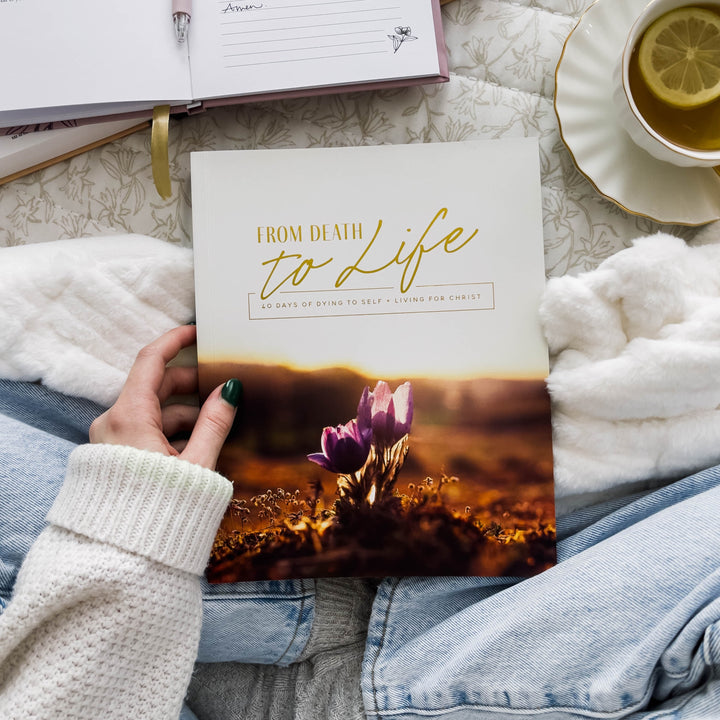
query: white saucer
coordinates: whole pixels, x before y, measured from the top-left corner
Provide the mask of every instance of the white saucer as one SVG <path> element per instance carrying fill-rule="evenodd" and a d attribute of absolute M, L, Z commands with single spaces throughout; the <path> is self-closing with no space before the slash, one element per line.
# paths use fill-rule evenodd
<path fill-rule="evenodd" d="M 588 178 L 598 192 L 628 212 L 663 223 L 699 225 L 720 219 L 720 176 L 711 168 L 682 168 L 655 159 L 633 142 L 617 120 L 612 99 L 612 75 L 616 61 L 622 51 L 628 31 L 649 0 L 596 0 L 587 10 L 566 40 L 555 76 L 555 110 L 559 123 L 561 136 L 580 172 Z"/>

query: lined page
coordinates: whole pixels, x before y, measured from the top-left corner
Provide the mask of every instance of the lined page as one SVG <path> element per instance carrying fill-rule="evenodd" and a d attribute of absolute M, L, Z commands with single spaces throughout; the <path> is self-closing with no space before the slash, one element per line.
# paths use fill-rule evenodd
<path fill-rule="evenodd" d="M 169 0 L 124 0 L 120 3 L 109 4 L 95 0 L 64 0 L 58 2 L 31 0 L 2 0 L 0 4 L 0 64 L 4 67 L 0 111 L 17 111 L 12 116 L 22 122 L 30 108 L 45 108 L 37 114 L 37 121 L 61 120 L 94 115 L 109 104 L 120 103 L 128 110 L 138 104 L 152 107 L 154 103 L 191 99 L 187 50 L 177 44 L 175 40 Z"/>
<path fill-rule="evenodd" d="M 430 76 L 438 73 L 439 67 L 431 0 L 246 0 L 209 0 L 194 8 L 190 40 L 193 93 L 198 98 L 338 85 L 389 79 Z"/>

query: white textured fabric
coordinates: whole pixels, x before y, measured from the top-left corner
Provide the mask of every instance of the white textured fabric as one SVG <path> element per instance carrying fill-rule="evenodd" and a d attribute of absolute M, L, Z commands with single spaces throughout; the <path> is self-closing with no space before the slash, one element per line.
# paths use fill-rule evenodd
<path fill-rule="evenodd" d="M 720 462 L 720 244 L 716 227 L 708 227 L 692 246 L 666 233 L 639 239 L 629 248 L 604 261 L 596 270 L 574 277 L 550 279 L 540 312 L 551 354 L 551 371 L 548 383 L 553 402 L 555 477 L 561 496 L 618 488 L 635 481 L 679 477 Z"/>
<path fill-rule="evenodd" d="M 77 239 L 5 248 L 0 253 L 0 377 L 13 380 L 41 381 L 52 389 L 91 399 L 104 405 L 111 405 L 119 393 L 138 350 L 171 328 L 189 321 L 194 317 L 192 250 L 136 234 L 105 237 Z"/>
<path fill-rule="evenodd" d="M 71 456 L 64 488 L 51 513 L 52 523 L 39 537 L 27 557 L 17 578 L 13 599 L 0 618 L 0 716 L 5 720 L 65 718 L 88 719 L 177 720 L 197 650 L 202 616 L 198 567 L 206 561 L 209 548 L 206 538 L 213 535 L 232 493 L 230 482 L 215 473 L 177 459 L 118 446 L 98 445 L 81 447 Z M 158 490 L 136 496 L 137 485 L 143 481 Z M 94 482 L 99 490 L 85 495 L 89 483 Z M 86 678 L 87 668 L 93 668 L 92 677 Z M 77 533 L 62 526 L 75 526 Z"/>
<path fill-rule="evenodd" d="M 157 453 L 141 451 L 133 448 L 104 445 L 82 445 L 71 454 L 67 478 L 48 514 L 48 521 L 58 526 L 145 556 L 151 559 L 189 573 L 202 574 L 224 510 L 230 499 L 231 483 L 223 477 L 200 466 Z"/>

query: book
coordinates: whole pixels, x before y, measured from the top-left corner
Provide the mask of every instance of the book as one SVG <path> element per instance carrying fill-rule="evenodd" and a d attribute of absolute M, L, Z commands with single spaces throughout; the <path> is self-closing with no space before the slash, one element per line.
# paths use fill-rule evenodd
<path fill-rule="evenodd" d="M 253 100 L 448 80 L 447 62 L 438 0 L 314 0 L 306 4 L 295 0 L 222 0 L 194 5 L 187 42 L 177 42 L 169 3 L 127 0 L 109 11 L 105 5 L 87 0 L 39 4 L 25 0 L 0 1 L 0 63 L 13 71 L 6 73 L 0 105 L 0 127 L 22 129 L 34 124 L 122 115 L 147 117 L 157 105 L 170 105 L 173 112 L 196 112 L 205 107 Z"/>
<path fill-rule="evenodd" d="M 33 172 L 126 136 L 150 126 L 150 122 L 126 119 L 75 126 L 71 125 L 54 129 L 43 129 L 10 135 L 0 135 L 0 185 L 22 177 Z"/>
<path fill-rule="evenodd" d="M 217 466 L 234 484 L 235 494 L 217 537 L 206 576 L 212 581 L 360 575 L 532 575 L 554 562 L 554 500 L 547 348 L 539 325 L 538 308 L 545 281 L 538 151 L 536 139 L 336 148 L 191 153 L 198 365 L 202 397 L 231 376 L 242 380 L 245 400 Z"/>

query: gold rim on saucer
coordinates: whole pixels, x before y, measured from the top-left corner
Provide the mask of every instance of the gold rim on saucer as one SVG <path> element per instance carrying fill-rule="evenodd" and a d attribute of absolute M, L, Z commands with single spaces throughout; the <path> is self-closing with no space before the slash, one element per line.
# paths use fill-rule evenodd
<path fill-rule="evenodd" d="M 720 219 L 720 177 L 710 168 L 680 167 L 657 160 L 635 144 L 618 122 L 612 98 L 613 87 L 612 69 L 624 46 L 627 33 L 637 17 L 648 4 L 648 0 L 595 0 L 586 10 L 566 39 L 555 73 L 554 106 L 561 138 L 577 168 L 599 194 L 627 212 L 663 224 L 698 226 Z"/>

